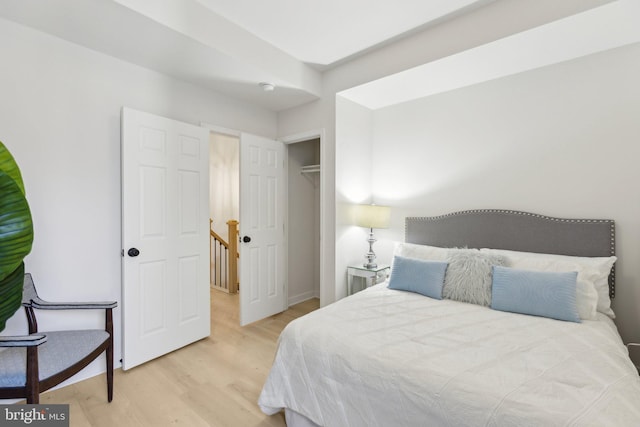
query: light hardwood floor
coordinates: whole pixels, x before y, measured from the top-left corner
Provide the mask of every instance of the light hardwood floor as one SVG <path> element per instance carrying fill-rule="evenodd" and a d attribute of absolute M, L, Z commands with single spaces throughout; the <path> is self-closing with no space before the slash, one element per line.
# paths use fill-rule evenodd
<path fill-rule="evenodd" d="M 318 300 L 314 299 L 296 305 L 284 312 L 242 328 L 239 326 L 238 295 L 229 295 L 212 289 L 212 324 L 210 337 L 128 371 L 116 370 L 114 377 L 114 400 L 110 403 L 106 402 L 106 376 L 102 375 L 41 395 L 41 404 L 70 403 L 70 427 L 97 426 L 111 427 L 146 426 L 207 426 L 254 427 L 285 426 L 284 417 L 281 413 L 270 417 L 263 414 L 257 405 L 258 397 L 272 363 L 279 334 L 290 321 L 318 308 Z"/>

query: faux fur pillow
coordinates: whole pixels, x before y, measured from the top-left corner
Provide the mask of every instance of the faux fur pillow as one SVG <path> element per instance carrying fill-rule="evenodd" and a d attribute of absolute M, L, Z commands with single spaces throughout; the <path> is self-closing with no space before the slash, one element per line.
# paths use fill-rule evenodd
<path fill-rule="evenodd" d="M 490 307 L 492 299 L 491 293 L 492 283 L 492 266 L 506 266 L 506 257 L 499 255 L 482 253 L 476 249 L 453 249 L 449 251 L 447 258 L 449 265 L 446 272 L 442 294 L 443 298 Z"/>

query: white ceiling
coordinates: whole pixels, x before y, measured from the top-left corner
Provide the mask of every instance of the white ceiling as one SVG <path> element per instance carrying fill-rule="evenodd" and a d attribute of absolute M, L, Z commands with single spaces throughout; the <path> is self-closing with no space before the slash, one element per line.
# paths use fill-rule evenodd
<path fill-rule="evenodd" d="M 640 42 L 640 0 L 619 0 L 514 35 L 389 76 L 340 92 L 341 96 L 374 110 L 381 108 L 530 70 L 631 44 Z"/>
<path fill-rule="evenodd" d="M 318 65 L 323 68 L 357 54 L 381 43 L 474 6 L 487 3 L 489 0 L 428 0 L 274 0 L 267 1 L 245 0 L 197 0 L 216 13 L 303 62 Z"/>
<path fill-rule="evenodd" d="M 0 0 L 0 17 L 25 25 L 77 44 L 274 111 L 280 111 L 318 99 L 322 94 L 322 71 L 433 25 L 483 7 L 495 0 L 142 0 Z M 638 40 L 640 0 L 618 0 L 579 15 L 593 13 L 593 19 L 572 21 L 572 17 L 519 34 L 355 88 L 347 94 L 355 101 L 374 108 L 479 82 L 573 58 Z M 276 91 L 266 93 L 259 87 L 258 82 L 275 83 Z M 550 0 L 547 7 L 556 7 Z"/>
<path fill-rule="evenodd" d="M 286 109 L 317 99 L 321 94 L 321 70 L 344 59 L 403 35 L 485 4 L 494 0 L 260 0 L 0 0 L 0 17 L 22 24 L 89 48 L 275 111 Z M 276 90 L 267 94 L 257 84 L 264 81 L 275 84 Z"/>

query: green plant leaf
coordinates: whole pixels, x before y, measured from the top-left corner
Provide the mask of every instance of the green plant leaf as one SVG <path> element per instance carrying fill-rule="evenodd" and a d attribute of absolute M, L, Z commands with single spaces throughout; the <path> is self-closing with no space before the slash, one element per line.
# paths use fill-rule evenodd
<path fill-rule="evenodd" d="M 0 281 L 0 331 L 4 330 L 7 320 L 12 317 L 14 313 L 18 310 L 21 305 L 23 289 L 24 275 L 24 263 L 21 263 L 16 270 L 9 274 L 4 280 Z"/>
<path fill-rule="evenodd" d="M 26 198 L 14 179 L 4 172 L 0 170 L 0 282 L 16 270 L 31 249 L 33 240 L 33 227 L 31 214 Z"/>
<path fill-rule="evenodd" d="M 0 141 L 0 331 L 4 330 L 7 321 L 21 305 L 24 276 L 24 266 L 23 259 L 31 250 L 33 239 L 33 225 L 30 209 L 25 196 L 24 185 L 20 171 L 13 157 L 6 147 Z"/>
<path fill-rule="evenodd" d="M 25 193 L 24 184 L 22 178 L 20 170 L 12 155 L 0 140 L 0 171 L 4 172 L 12 178 L 17 184 L 21 191 L 24 196 Z"/>

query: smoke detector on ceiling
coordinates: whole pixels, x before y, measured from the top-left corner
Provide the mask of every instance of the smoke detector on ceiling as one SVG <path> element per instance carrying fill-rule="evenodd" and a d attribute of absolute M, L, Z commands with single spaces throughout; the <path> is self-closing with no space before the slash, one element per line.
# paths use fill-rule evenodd
<path fill-rule="evenodd" d="M 274 90 L 275 89 L 275 85 L 271 83 L 265 82 L 260 82 L 259 85 L 265 92 L 270 92 Z"/>

